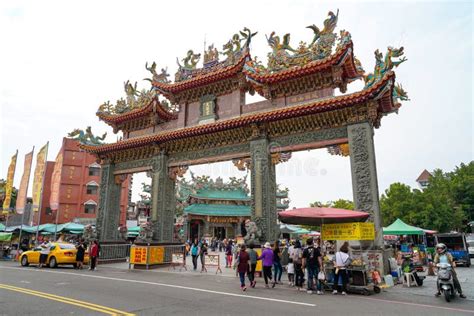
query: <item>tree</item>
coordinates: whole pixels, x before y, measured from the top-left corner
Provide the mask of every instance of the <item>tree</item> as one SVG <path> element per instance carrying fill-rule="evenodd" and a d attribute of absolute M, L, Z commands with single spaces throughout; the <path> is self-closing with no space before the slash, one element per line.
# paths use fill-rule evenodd
<path fill-rule="evenodd" d="M 411 223 L 414 216 L 413 217 L 414 208 L 415 210 L 414 203 L 413 193 L 409 186 L 401 183 L 394 183 L 390 185 L 390 186 L 380 198 L 380 205 L 382 216 L 384 226 L 387 226 L 394 222 L 398 218 L 406 222 Z"/>
<path fill-rule="evenodd" d="M 321 201 L 316 201 L 312 203 L 310 203 L 310 207 L 323 207 L 336 208 L 352 210 L 354 209 L 354 204 L 352 201 L 343 199 L 339 199 L 335 201 L 328 201 L 325 203 L 319 202 Z"/>
<path fill-rule="evenodd" d="M 380 198 L 380 204 L 384 226 L 388 225 L 398 218 L 412 225 L 424 228 L 432 229 L 442 232 L 448 232 L 453 230 L 460 231 L 466 229 L 467 222 L 474 219 L 474 161 L 467 164 L 462 164 L 452 172 L 444 173 L 440 168 L 433 171 L 427 187 L 423 191 L 417 190 L 413 190 L 407 185 L 400 183 L 393 183 Z"/>
<path fill-rule="evenodd" d="M 461 163 L 461 165 L 454 170 L 450 175 L 452 183 L 451 184 L 451 191 L 454 203 L 462 212 L 465 216 L 464 220 L 464 224 L 470 221 L 474 221 L 474 161 L 471 161 L 468 165 Z"/>
<path fill-rule="evenodd" d="M 338 199 L 338 200 L 331 202 L 331 207 L 335 208 L 351 210 L 354 210 L 354 204 L 352 201 L 343 199 Z"/>
<path fill-rule="evenodd" d="M 316 202 L 310 203 L 310 207 L 330 207 L 330 202 L 323 203 L 319 201 L 314 201 Z"/>

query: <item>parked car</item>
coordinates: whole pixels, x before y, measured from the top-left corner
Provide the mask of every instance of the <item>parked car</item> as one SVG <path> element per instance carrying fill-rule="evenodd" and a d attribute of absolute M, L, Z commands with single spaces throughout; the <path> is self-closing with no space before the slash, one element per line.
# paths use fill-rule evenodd
<path fill-rule="evenodd" d="M 48 257 L 46 263 L 50 268 L 55 268 L 59 265 L 63 265 L 67 264 L 76 267 L 76 256 L 77 250 L 75 244 L 65 243 L 52 243 Z M 22 253 L 19 258 L 19 261 L 22 266 L 27 266 L 31 264 L 39 264 L 40 253 L 42 249 L 41 247 L 37 247 L 33 249 Z M 87 250 L 84 257 L 84 263 L 88 264 L 89 260 L 89 256 Z"/>
<path fill-rule="evenodd" d="M 470 258 L 474 258 L 474 240 L 469 240 L 467 241 L 468 245 L 468 249 Z"/>
<path fill-rule="evenodd" d="M 470 259 L 470 255 L 468 249 L 468 245 L 466 241 L 466 237 L 464 233 L 446 233 L 442 234 L 436 234 L 436 243 L 443 243 L 447 246 L 448 250 L 451 254 L 456 264 L 461 264 L 464 266 L 470 267 L 471 264 Z"/>

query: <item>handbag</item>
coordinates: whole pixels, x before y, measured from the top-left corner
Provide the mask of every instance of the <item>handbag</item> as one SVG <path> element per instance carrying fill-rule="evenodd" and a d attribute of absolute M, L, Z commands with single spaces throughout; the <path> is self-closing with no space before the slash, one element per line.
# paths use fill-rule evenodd
<path fill-rule="evenodd" d="M 321 270 L 318 274 L 318 280 L 323 281 L 325 280 L 325 273 L 322 271 Z"/>

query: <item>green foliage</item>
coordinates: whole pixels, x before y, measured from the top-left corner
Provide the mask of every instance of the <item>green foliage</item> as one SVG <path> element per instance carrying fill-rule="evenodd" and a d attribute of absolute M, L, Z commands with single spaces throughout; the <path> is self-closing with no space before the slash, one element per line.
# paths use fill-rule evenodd
<path fill-rule="evenodd" d="M 339 199 L 335 201 L 328 201 L 325 203 L 319 202 L 321 201 L 316 201 L 312 203 L 310 203 L 310 207 L 327 207 L 345 209 L 349 210 L 353 210 L 354 208 L 354 204 L 352 201 L 343 199 Z"/>
<path fill-rule="evenodd" d="M 331 207 L 335 208 L 351 210 L 354 210 L 354 204 L 352 201 L 343 199 L 339 199 L 337 200 L 332 202 L 332 203 Z"/>
<path fill-rule="evenodd" d="M 389 225 L 398 218 L 412 225 L 424 228 L 437 230 L 441 232 L 448 232 L 452 230 L 460 231 L 466 228 L 466 223 L 474 218 L 474 161 L 467 164 L 462 164 L 453 171 L 446 173 L 439 169 L 434 170 L 430 178 L 428 187 L 424 191 L 417 190 L 413 190 L 407 185 L 399 183 L 394 183 L 381 195 L 380 203 L 384 226 Z"/>

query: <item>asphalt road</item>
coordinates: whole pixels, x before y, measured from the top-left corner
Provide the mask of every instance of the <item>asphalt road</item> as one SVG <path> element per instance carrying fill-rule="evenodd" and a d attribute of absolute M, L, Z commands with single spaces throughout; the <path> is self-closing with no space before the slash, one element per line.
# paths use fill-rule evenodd
<path fill-rule="evenodd" d="M 265 289 L 262 285 L 263 281 L 259 280 L 257 288 L 242 292 L 237 278 L 221 275 L 165 271 L 140 271 L 101 265 L 98 271 L 76 270 L 69 268 L 49 269 L 23 268 L 12 262 L 0 262 L 0 315 L 102 315 L 107 314 L 168 315 L 312 315 L 319 313 L 331 315 L 474 315 L 474 301 L 458 299 L 451 303 L 429 296 L 421 296 L 387 292 L 367 297 L 358 295 L 336 296 L 328 294 L 321 296 L 309 295 L 305 292 L 297 292 L 286 285 L 279 285 L 274 289 Z"/>

